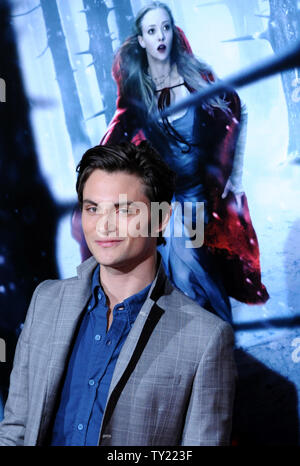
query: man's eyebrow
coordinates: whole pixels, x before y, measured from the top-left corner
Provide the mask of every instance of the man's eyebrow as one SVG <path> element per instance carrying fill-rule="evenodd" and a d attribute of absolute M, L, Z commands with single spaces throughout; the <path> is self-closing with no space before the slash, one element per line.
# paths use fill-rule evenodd
<path fill-rule="evenodd" d="M 111 203 L 115 207 L 126 206 L 130 206 L 130 205 L 135 203 L 135 201 L 126 201 L 119 203 L 115 203 L 108 201 L 102 201 L 105 203 Z M 88 199 L 84 199 L 82 203 L 85 204 L 90 204 L 94 206 L 98 206 L 98 203 L 94 201 Z M 101 205 L 101 202 L 100 203 Z"/>
<path fill-rule="evenodd" d="M 133 205 L 135 201 L 126 201 L 128 202 L 115 203 L 114 206 L 117 207 L 127 206 L 128 208 L 132 203 Z"/>
<path fill-rule="evenodd" d="M 88 199 L 84 199 L 82 203 L 85 204 L 91 204 L 95 206 L 97 206 L 97 203 L 93 201 Z"/>

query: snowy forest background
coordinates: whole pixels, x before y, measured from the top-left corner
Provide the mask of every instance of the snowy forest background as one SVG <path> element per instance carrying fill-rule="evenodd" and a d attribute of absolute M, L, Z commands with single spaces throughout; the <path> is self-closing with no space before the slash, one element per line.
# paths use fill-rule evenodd
<path fill-rule="evenodd" d="M 120 44 L 130 33 L 134 15 L 148 1 L 134 0 L 0 0 L 0 76 L 6 83 L 6 99 L 0 103 L 0 196 L 0 337 L 5 343 L 5 354 L 0 363 L 0 394 L 4 403 L 15 345 L 34 288 L 45 278 L 64 278 L 75 274 L 81 259 L 79 245 L 71 234 L 71 217 L 75 201 L 75 167 L 86 149 L 99 143 L 115 110 L 116 87 L 111 76 L 111 67 L 114 53 Z M 300 390 L 300 238 L 300 78 L 299 69 L 295 68 L 238 90 L 248 110 L 248 130 L 243 181 L 253 222 L 260 243 L 262 275 L 270 295 L 269 301 L 263 306 L 248 306 L 232 300 L 236 341 L 236 352 L 240 375 L 234 436 L 236 444 L 299 444 Z M 283 50 L 300 39 L 300 2 L 296 0 L 168 0 L 176 22 L 185 32 L 195 54 L 210 64 L 219 76 L 223 78 Z M 2 406 L 0 402 L 0 420 L 2 416 Z"/>

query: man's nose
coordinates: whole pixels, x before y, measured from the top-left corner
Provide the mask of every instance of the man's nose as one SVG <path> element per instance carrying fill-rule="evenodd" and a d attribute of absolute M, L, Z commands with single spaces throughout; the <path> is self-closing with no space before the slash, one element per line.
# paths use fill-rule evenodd
<path fill-rule="evenodd" d="M 99 218 L 96 225 L 96 231 L 100 236 L 109 234 L 110 233 L 115 231 L 116 229 L 116 217 L 115 213 L 109 213 L 105 214 L 101 214 Z"/>

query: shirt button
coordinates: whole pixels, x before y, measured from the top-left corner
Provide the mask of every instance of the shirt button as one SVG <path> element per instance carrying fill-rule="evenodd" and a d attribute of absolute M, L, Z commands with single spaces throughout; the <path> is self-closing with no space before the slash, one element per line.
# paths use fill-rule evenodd
<path fill-rule="evenodd" d="M 90 386 L 93 386 L 95 383 L 96 382 L 92 379 L 90 379 L 88 383 L 89 383 Z"/>
<path fill-rule="evenodd" d="M 92 305 L 90 305 L 92 304 L 88 305 L 88 310 L 90 311 L 92 309 Z"/>
<path fill-rule="evenodd" d="M 107 340 L 106 345 L 110 345 L 111 344 L 111 340 Z"/>
<path fill-rule="evenodd" d="M 101 339 L 101 335 L 97 334 L 98 335 L 94 335 L 96 336 L 94 337 L 96 341 L 100 341 Z"/>
<path fill-rule="evenodd" d="M 77 429 L 81 431 L 82 429 L 83 431 L 83 424 L 78 424 Z"/>

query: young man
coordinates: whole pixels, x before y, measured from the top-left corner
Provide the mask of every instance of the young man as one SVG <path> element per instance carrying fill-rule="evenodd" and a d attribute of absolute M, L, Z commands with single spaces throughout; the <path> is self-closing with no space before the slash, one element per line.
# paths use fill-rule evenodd
<path fill-rule="evenodd" d="M 77 193 L 82 210 L 82 225 L 88 246 L 93 256 L 79 266 L 77 277 L 65 280 L 49 280 L 39 285 L 34 294 L 17 346 L 4 419 L 0 425 L 0 445 L 227 445 L 230 438 L 235 372 L 233 357 L 233 333 L 229 324 L 200 307 L 170 284 L 156 250 L 157 243 L 163 243 L 161 233 L 166 226 L 171 212 L 170 206 L 174 187 L 174 175 L 147 143 L 143 141 L 140 145 L 98 146 L 87 151 L 78 167 Z M 155 203 L 167 205 L 159 221 L 150 209 Z"/>

